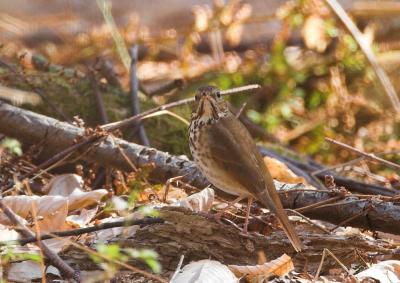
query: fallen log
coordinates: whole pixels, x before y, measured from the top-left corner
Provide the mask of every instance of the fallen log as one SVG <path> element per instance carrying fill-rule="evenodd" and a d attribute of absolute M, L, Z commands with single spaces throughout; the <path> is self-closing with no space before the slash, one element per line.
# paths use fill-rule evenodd
<path fill-rule="evenodd" d="M 346 236 L 330 234 L 322 234 L 315 231 L 310 231 L 310 227 L 297 226 L 297 230 L 306 247 L 301 253 L 295 253 L 283 231 L 275 231 L 267 236 L 251 233 L 247 236 L 243 236 L 237 229 L 232 226 L 215 222 L 186 209 L 174 207 L 165 207 L 160 209 L 160 215 L 166 222 L 139 228 L 132 237 L 123 236 L 112 240 L 122 247 L 147 248 L 157 251 L 159 255 L 159 260 L 163 267 L 163 274 L 175 270 L 180 257 L 184 254 L 184 264 L 194 261 L 208 258 L 219 261 L 225 264 L 248 265 L 254 265 L 258 263 L 260 250 L 266 255 L 267 260 L 275 259 L 285 253 L 291 256 L 298 272 L 308 272 L 314 275 L 320 261 L 323 249 L 327 248 L 346 266 L 358 263 L 363 266 L 363 260 L 372 261 L 399 257 L 396 253 L 396 246 L 385 241 L 370 239 L 360 234 L 355 234 L 351 236 Z M 64 258 L 79 265 L 85 264 L 87 269 L 97 268 L 94 264 L 87 265 L 90 261 L 79 251 L 72 249 L 65 254 Z M 323 266 L 323 271 L 339 266 L 333 259 L 327 258 Z M 141 262 L 134 262 L 136 267 Z"/>
<path fill-rule="evenodd" d="M 128 171 L 132 170 L 131 166 L 120 152 L 120 148 L 134 165 L 139 167 L 150 164 L 155 164 L 150 176 L 151 181 L 162 183 L 174 176 L 184 176 L 182 180 L 202 189 L 209 184 L 193 162 L 184 157 L 176 156 L 109 136 L 103 142 L 91 145 L 89 150 L 83 152 L 81 158 L 88 161 L 97 163 L 103 166 L 112 167 Z M 53 154 L 61 151 L 73 145 L 76 137 L 84 135 L 84 130 L 67 123 L 6 104 L 0 102 L 0 133 L 16 138 L 26 143 L 32 144 L 41 142 L 48 154 Z M 328 221 L 335 224 L 342 224 L 365 229 L 377 230 L 394 234 L 400 234 L 400 207 L 398 203 L 385 201 L 379 198 L 365 199 L 359 199 L 350 195 L 337 202 L 307 211 L 304 214 L 313 218 Z M 302 186 L 290 186 L 276 182 L 277 189 L 283 192 L 280 196 L 285 208 L 296 209 L 334 197 L 336 193 L 328 192 L 304 191 Z M 216 192 L 222 196 L 227 197 L 221 191 Z M 285 188 L 294 188 L 294 190 L 285 190 Z"/>

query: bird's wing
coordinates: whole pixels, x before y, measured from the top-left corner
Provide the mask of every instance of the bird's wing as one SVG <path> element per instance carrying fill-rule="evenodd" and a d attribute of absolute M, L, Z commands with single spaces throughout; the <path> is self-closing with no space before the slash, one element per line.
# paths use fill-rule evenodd
<path fill-rule="evenodd" d="M 211 125 L 208 130 L 210 139 L 208 143 L 211 155 L 218 166 L 226 172 L 229 177 L 236 181 L 249 191 L 251 195 L 257 196 L 261 191 L 265 190 L 266 185 L 264 176 L 266 169 L 263 160 L 256 147 L 255 143 L 247 130 L 234 116 L 230 116 L 221 119 L 216 123 Z M 232 133 L 230 129 L 236 129 Z"/>
<path fill-rule="evenodd" d="M 302 250 L 302 244 L 296 233 L 285 212 L 282 205 L 271 176 L 265 164 L 261 155 L 256 147 L 256 145 L 246 128 L 242 125 L 240 121 L 233 116 L 229 116 L 220 120 L 216 123 L 211 125 L 209 132 L 210 139 L 208 145 L 212 156 L 217 165 L 226 172 L 229 177 L 235 180 L 260 201 L 264 205 L 274 212 L 280 221 L 284 230 L 296 251 Z M 235 132 L 230 132 L 229 129 L 235 129 Z"/>

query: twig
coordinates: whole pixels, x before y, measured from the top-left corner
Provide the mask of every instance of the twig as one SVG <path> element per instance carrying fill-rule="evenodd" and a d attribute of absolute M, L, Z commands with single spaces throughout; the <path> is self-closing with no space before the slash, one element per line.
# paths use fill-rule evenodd
<path fill-rule="evenodd" d="M 102 126 L 102 128 L 108 131 L 112 131 L 120 129 L 133 123 L 138 120 L 139 120 L 148 115 L 156 112 L 161 110 L 165 110 L 192 103 L 196 100 L 192 97 L 190 98 L 184 99 L 174 102 L 162 105 L 148 110 L 141 113 L 125 119 L 120 121 L 107 124 Z M 221 95 L 225 96 L 234 94 L 242 92 L 246 92 L 261 88 L 256 84 L 246 86 L 235 88 L 223 91 L 221 91 Z"/>
<path fill-rule="evenodd" d="M 337 196 L 330 198 L 313 204 L 303 207 L 294 210 L 301 213 L 303 213 L 306 211 L 312 210 L 313 209 L 318 208 L 329 203 L 331 203 L 343 198 L 343 196 Z"/>
<path fill-rule="evenodd" d="M 164 192 L 162 202 L 166 203 L 167 197 L 171 183 L 179 180 L 183 178 L 185 176 L 175 176 L 177 177 L 173 177 L 169 179 L 165 182 L 164 188 Z"/>
<path fill-rule="evenodd" d="M 43 93 L 32 84 L 30 83 L 26 77 L 25 77 L 12 66 L 0 59 L 0 65 L 1 65 L 8 69 L 12 72 L 18 77 L 25 83 L 26 83 L 31 90 L 39 95 L 50 107 L 54 111 L 62 117 L 65 121 L 70 122 L 72 121 L 52 102 L 44 93 Z"/>
<path fill-rule="evenodd" d="M 148 225 L 164 223 L 164 220 L 159 218 L 145 218 L 143 219 L 134 220 L 130 219 L 126 219 L 112 222 L 108 222 L 88 227 L 81 228 L 63 231 L 41 234 L 40 237 L 41 240 L 45 240 L 60 237 L 76 236 L 102 230 L 118 227 L 125 227 L 139 225 Z M 25 238 L 17 241 L 21 245 L 25 245 L 37 241 L 38 237 L 33 235 L 34 236 L 28 236 Z M 3 241 L 5 242 L 0 242 L 0 246 L 8 245 L 12 242 L 9 241 Z"/>
<path fill-rule="evenodd" d="M 292 209 L 285 209 L 285 210 L 290 212 L 300 217 L 306 221 L 306 222 L 322 231 L 328 234 L 332 233 L 321 225 L 318 224 L 314 222 L 309 218 L 305 216 L 297 211 Z"/>
<path fill-rule="evenodd" d="M 335 0 L 325 0 L 330 7 L 343 23 L 348 30 L 354 38 L 358 44 L 373 68 L 375 73 L 388 96 L 396 112 L 400 114 L 400 100 L 389 78 L 383 69 L 378 63 L 371 47 L 364 39 L 363 35 L 358 28 L 344 10 L 339 3 Z"/>
<path fill-rule="evenodd" d="M 28 172 L 18 178 L 19 181 L 23 181 L 22 180 L 31 176 L 37 172 L 61 160 L 66 156 L 78 150 L 82 147 L 93 142 L 104 139 L 104 137 L 100 137 L 96 135 L 92 136 L 84 139 L 84 140 L 69 147 L 53 156 L 39 165 L 33 168 Z M 14 183 L 12 181 L 10 184 L 2 188 L 2 191 L 6 191 L 12 187 L 13 187 Z"/>
<path fill-rule="evenodd" d="M 400 165 L 397 164 L 379 157 L 378 157 L 372 153 L 366 153 L 353 147 L 343 143 L 330 138 L 327 138 L 326 136 L 325 140 L 331 143 L 342 147 L 346 149 L 364 157 L 369 160 L 379 162 L 383 164 L 396 170 L 400 170 Z"/>
<path fill-rule="evenodd" d="M 328 171 L 334 170 L 339 168 L 343 168 L 343 167 L 351 165 L 359 162 L 363 160 L 364 158 L 365 157 L 361 157 L 354 159 L 347 162 L 343 163 L 333 166 L 320 169 L 312 172 L 311 174 L 315 176 L 318 174 Z"/>
<path fill-rule="evenodd" d="M 103 124 L 108 123 L 108 119 L 104 104 L 104 102 L 101 93 L 100 93 L 96 77 L 96 75 L 95 71 L 91 68 L 90 67 L 88 72 L 89 76 L 89 79 L 95 96 L 97 109 L 99 113 L 101 122 Z"/>
<path fill-rule="evenodd" d="M 47 246 L 45 243 L 41 242 L 39 245 L 43 253 L 47 256 L 54 266 L 58 268 L 63 275 L 68 278 L 72 278 L 80 283 L 80 275 L 79 271 L 76 271 L 72 268 Z M 21 229 L 20 231 L 23 236 L 27 238 L 34 238 L 33 242 L 37 241 L 35 234 L 31 231 L 20 221 L 15 213 L 5 204 L 0 199 L 0 208 L 13 224 Z"/>
<path fill-rule="evenodd" d="M 175 89 L 182 89 L 184 85 L 184 80 L 182 79 L 174 79 L 162 85 L 151 91 L 150 92 L 149 90 L 147 95 L 150 97 L 167 93 Z"/>
<path fill-rule="evenodd" d="M 112 64 L 110 60 L 100 57 L 96 60 L 95 66 L 96 70 L 98 70 L 101 75 L 104 76 L 108 83 L 113 86 L 119 89 L 121 89 L 121 85 L 117 75 Z"/>
<path fill-rule="evenodd" d="M 335 231 L 338 228 L 342 226 L 344 226 L 344 224 L 348 223 L 359 217 L 360 217 L 368 213 L 372 208 L 372 207 L 370 204 L 365 210 L 344 220 L 331 229 L 331 232 Z"/>
<path fill-rule="evenodd" d="M 328 249 L 324 248 L 322 255 L 321 261 L 315 276 L 314 279 L 315 280 L 317 280 L 319 277 L 320 271 L 321 273 L 322 266 L 324 262 L 326 255 L 327 254 L 331 256 L 348 274 L 350 274 L 349 270 L 347 268 L 332 252 Z"/>
<path fill-rule="evenodd" d="M 235 116 L 237 117 L 235 118 L 239 118 L 242 114 L 244 110 L 247 105 L 247 102 L 244 102 L 238 111 Z"/>
<path fill-rule="evenodd" d="M 137 72 L 138 50 L 138 45 L 135 44 L 129 51 L 131 57 L 130 70 L 130 93 L 131 111 L 133 116 L 140 114 L 140 104 L 138 94 L 139 80 L 138 82 Z M 150 143 L 146 134 L 143 123 L 139 120 L 134 123 L 134 132 L 138 132 L 139 140 L 142 145 L 146 146 L 150 146 Z"/>
<path fill-rule="evenodd" d="M 181 270 L 182 264 L 183 264 L 184 256 L 185 255 L 181 255 L 179 262 L 175 271 L 173 275 L 170 280 L 170 282 L 173 282 L 174 278 L 178 275 Z"/>

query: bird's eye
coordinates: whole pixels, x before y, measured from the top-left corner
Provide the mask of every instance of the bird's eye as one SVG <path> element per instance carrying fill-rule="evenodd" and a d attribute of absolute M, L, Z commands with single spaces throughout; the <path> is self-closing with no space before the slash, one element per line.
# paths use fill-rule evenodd
<path fill-rule="evenodd" d="M 195 100 L 198 101 L 199 101 L 200 97 L 200 95 L 198 94 L 195 95 Z"/>
<path fill-rule="evenodd" d="M 218 91 L 216 94 L 216 95 L 219 99 L 221 97 L 221 93 Z"/>

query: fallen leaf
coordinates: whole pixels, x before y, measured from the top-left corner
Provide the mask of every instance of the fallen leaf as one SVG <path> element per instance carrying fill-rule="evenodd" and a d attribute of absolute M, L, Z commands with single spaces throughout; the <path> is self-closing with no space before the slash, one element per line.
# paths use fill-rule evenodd
<path fill-rule="evenodd" d="M 272 275 L 282 276 L 293 270 L 294 266 L 291 257 L 285 254 L 282 255 L 282 256 L 274 260 L 265 263 L 260 265 L 249 266 L 228 265 L 229 269 L 238 277 L 247 276 L 251 278 L 255 278 L 260 276 L 266 278 Z"/>
<path fill-rule="evenodd" d="M 316 51 L 321 53 L 325 51 L 327 47 L 331 40 L 327 34 L 325 30 L 325 24 L 324 20 L 320 15 L 316 14 L 312 14 L 306 18 L 305 22 L 301 31 L 302 36 L 305 44 L 308 48 Z"/>
<path fill-rule="evenodd" d="M 41 269 L 41 267 L 39 263 L 32 261 L 28 260 L 28 261 L 17 262 L 15 263 L 11 263 L 8 272 L 7 280 L 14 282 L 30 282 L 35 279 L 39 279 L 42 278 Z"/>
<path fill-rule="evenodd" d="M 400 282 L 400 261 L 396 260 L 390 260 L 386 261 L 383 261 L 373 265 L 369 268 L 354 276 L 361 281 L 372 278 L 376 280 L 381 283 L 387 283 Z"/>
<path fill-rule="evenodd" d="M 68 199 L 61 196 L 30 196 L 23 195 L 19 196 L 8 196 L 3 198 L 2 201 L 15 213 L 20 217 L 23 223 L 27 223 L 26 218 L 30 217 L 34 215 L 33 211 L 35 211 L 38 218 L 38 223 L 42 232 L 47 231 L 52 231 L 60 229 L 64 224 L 68 211 Z M 0 213 L 0 223 L 6 225 L 12 225 L 12 224 L 6 215 Z"/>
<path fill-rule="evenodd" d="M 264 156 L 264 162 L 267 167 L 271 173 L 272 177 L 277 180 L 284 183 L 294 184 L 295 183 L 301 183 L 306 184 L 305 178 L 301 177 L 300 177 L 295 174 L 282 162 L 276 159 L 272 158 L 266 156 L 265 158 Z"/>
<path fill-rule="evenodd" d="M 90 209 L 88 210 L 84 208 L 81 210 L 79 215 L 71 215 L 66 218 L 66 222 L 72 226 L 73 227 L 85 227 L 96 215 L 98 208 L 96 207 L 92 209 Z"/>
<path fill-rule="evenodd" d="M 68 197 L 68 210 L 70 211 L 88 206 L 96 203 L 101 200 L 101 198 L 108 194 L 107 190 L 103 189 L 95 190 L 87 192 L 83 191 L 83 182 L 82 178 L 78 175 L 74 174 L 64 174 L 55 177 L 49 182 L 44 191 L 48 191 L 48 195 L 52 195 L 63 196 Z"/>
<path fill-rule="evenodd" d="M 193 262 L 183 267 L 183 268 L 171 281 L 171 283 L 218 283 L 222 282 L 227 283 L 238 283 L 239 281 L 226 265 L 224 265 L 217 261 L 209 260 L 199 260 L 201 261 Z"/>
<path fill-rule="evenodd" d="M 172 206 L 184 207 L 189 209 L 193 211 L 199 211 L 206 212 L 210 211 L 211 208 L 214 201 L 214 196 L 215 194 L 213 189 L 209 187 L 207 187 L 201 191 L 181 200 L 177 201 L 171 205 L 174 205 Z"/>

